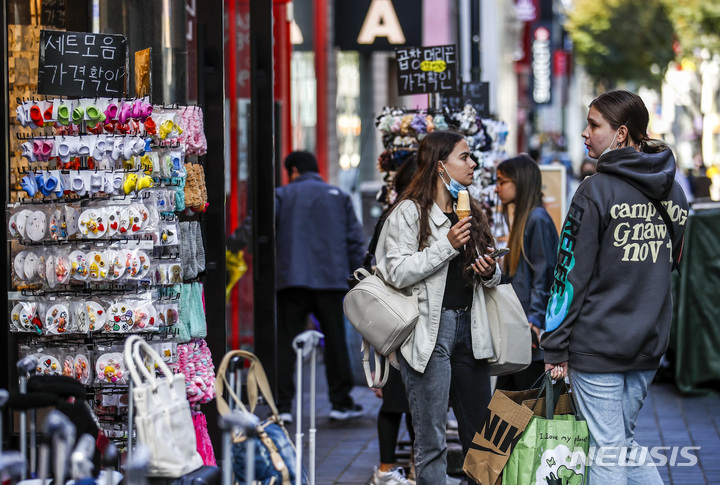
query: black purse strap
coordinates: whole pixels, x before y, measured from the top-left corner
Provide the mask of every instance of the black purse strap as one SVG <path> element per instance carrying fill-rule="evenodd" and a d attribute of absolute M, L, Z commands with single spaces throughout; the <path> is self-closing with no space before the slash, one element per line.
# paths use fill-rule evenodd
<path fill-rule="evenodd" d="M 682 245 L 682 243 L 676 246 L 674 242 L 675 240 L 674 226 L 670 217 L 666 209 L 659 200 L 648 198 L 654 206 L 657 212 L 659 213 L 668 229 L 668 232 L 670 237 L 672 249 L 672 271 L 677 271 L 680 276 L 679 260 L 680 252 Z"/>

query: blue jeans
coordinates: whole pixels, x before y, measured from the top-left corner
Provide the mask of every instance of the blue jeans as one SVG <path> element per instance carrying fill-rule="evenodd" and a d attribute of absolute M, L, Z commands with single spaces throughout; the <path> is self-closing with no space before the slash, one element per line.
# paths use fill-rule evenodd
<path fill-rule="evenodd" d="M 645 457 L 645 462 L 652 463 L 652 458 L 634 441 L 634 431 L 637 419 L 656 371 L 632 371 L 621 373 L 591 373 L 578 371 L 570 368 L 570 379 L 580 410 L 587 422 L 590 434 L 591 456 L 594 448 L 594 457 L 588 472 L 588 485 L 624 485 L 628 484 L 653 485 L 663 483 L 656 466 L 642 466 L 633 462 L 632 458 Z M 621 460 L 625 466 L 618 465 Z"/>
<path fill-rule="evenodd" d="M 447 468 L 446 424 L 449 398 L 458 422 L 461 444 L 465 456 L 475 434 L 479 429 L 491 397 L 489 367 L 487 360 L 477 360 L 473 357 L 470 323 L 470 312 L 443 309 L 440 320 L 437 342 L 424 373 L 420 373 L 411 368 L 403 357 L 399 356 L 401 374 L 405 385 L 415 432 L 414 448 L 417 485 L 433 485 L 444 484 Z"/>

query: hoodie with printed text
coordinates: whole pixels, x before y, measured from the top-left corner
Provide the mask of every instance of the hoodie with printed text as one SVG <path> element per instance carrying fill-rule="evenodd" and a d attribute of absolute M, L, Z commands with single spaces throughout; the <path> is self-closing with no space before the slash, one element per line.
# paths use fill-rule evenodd
<path fill-rule="evenodd" d="M 667 149 L 659 153 L 638 152 L 631 146 L 610 151 L 599 159 L 596 174 L 582 182 L 574 196 L 563 226 L 552 288 L 546 315 L 546 330 L 541 341 L 547 363 L 569 362 L 569 367 L 582 371 L 607 373 L 655 369 L 667 348 L 672 314 L 670 275 L 672 269 L 673 247 L 681 247 L 688 216 L 688 203 L 680 186 L 674 181 L 675 161 L 671 150 Z M 674 237 L 672 242 L 667 226 L 650 199 L 659 200 L 666 209 L 673 223 Z"/>

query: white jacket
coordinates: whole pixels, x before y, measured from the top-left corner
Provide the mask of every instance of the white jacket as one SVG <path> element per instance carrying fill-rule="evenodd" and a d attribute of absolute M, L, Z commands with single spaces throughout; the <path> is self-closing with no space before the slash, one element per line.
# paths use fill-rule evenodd
<path fill-rule="evenodd" d="M 431 232 L 425 249 L 418 252 L 419 210 L 414 202 L 406 200 L 395 207 L 386 221 L 380 235 L 376 251 L 377 270 L 384 280 L 397 288 L 411 290 L 418 286 L 419 320 L 414 330 L 399 350 L 412 368 L 423 373 L 436 344 L 449 261 L 460 253 L 449 242 L 447 235 L 451 227 L 451 222 L 435 202 L 430 213 L 430 224 Z M 486 359 L 494 356 L 488 321 L 483 286 L 492 287 L 499 285 L 501 274 L 497 265 L 495 273 L 489 280 L 483 280 L 483 285 L 477 285 L 474 292 L 471 314 L 471 329 L 473 354 L 476 359 Z"/>

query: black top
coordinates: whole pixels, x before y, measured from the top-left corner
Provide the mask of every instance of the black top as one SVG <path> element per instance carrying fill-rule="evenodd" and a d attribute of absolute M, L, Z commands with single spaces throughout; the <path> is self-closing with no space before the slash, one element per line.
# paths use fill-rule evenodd
<path fill-rule="evenodd" d="M 455 309 L 468 308 L 472 305 L 473 295 L 473 285 L 466 280 L 463 274 L 464 270 L 462 259 L 459 255 L 450 260 L 449 264 L 442 305 L 443 308 Z M 456 213 L 444 213 L 450 221 L 452 226 L 458 223 L 459 219 Z"/>

